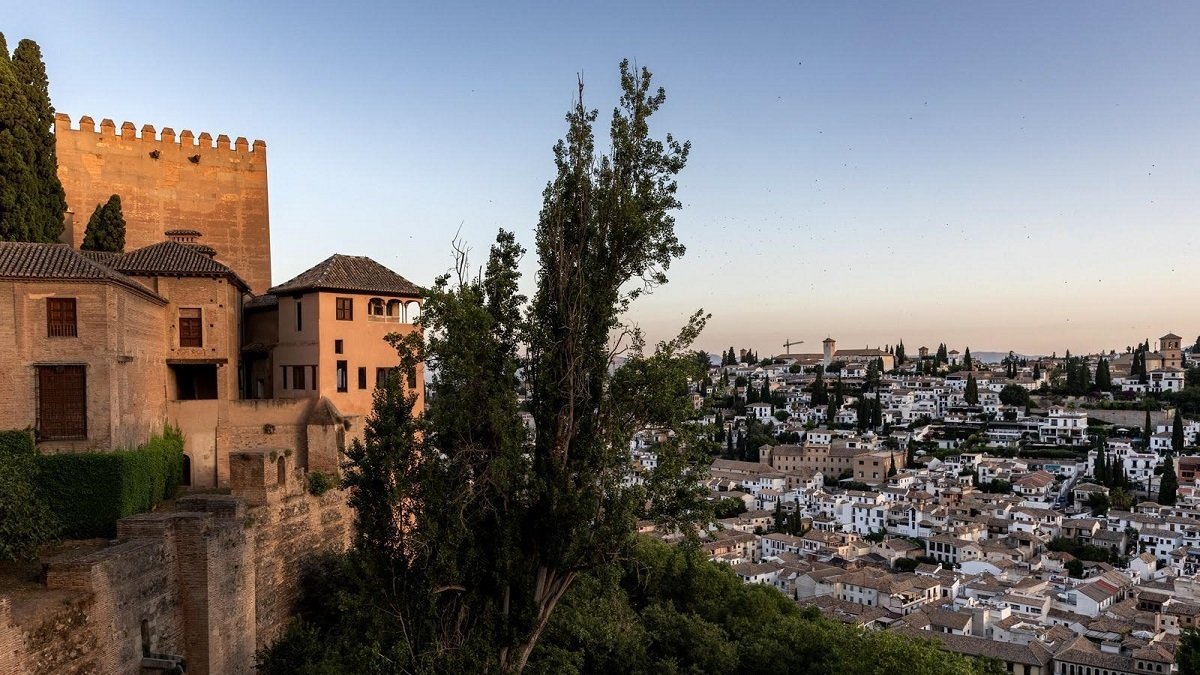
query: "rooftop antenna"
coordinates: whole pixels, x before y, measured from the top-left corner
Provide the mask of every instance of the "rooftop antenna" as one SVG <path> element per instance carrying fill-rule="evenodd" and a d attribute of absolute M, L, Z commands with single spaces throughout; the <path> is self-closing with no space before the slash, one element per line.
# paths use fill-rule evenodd
<path fill-rule="evenodd" d="M 804 343 L 804 341 L 790 341 L 790 339 L 784 342 L 785 350 L 785 355 L 790 355 L 790 347 L 793 345 L 799 345 Z"/>

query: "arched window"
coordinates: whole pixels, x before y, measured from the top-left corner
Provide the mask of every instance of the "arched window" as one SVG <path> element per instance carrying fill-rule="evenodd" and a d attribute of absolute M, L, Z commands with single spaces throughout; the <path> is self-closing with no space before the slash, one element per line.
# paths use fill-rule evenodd
<path fill-rule="evenodd" d="M 185 454 L 182 457 L 182 468 L 181 485 L 186 486 L 191 486 L 192 484 L 191 460 L 189 455 Z"/>
<path fill-rule="evenodd" d="M 420 304 L 416 301 L 409 301 L 406 305 L 406 316 L 407 314 L 406 323 L 415 323 L 420 316 L 421 310 Z"/>
<path fill-rule="evenodd" d="M 277 461 L 277 485 L 282 486 L 286 484 L 286 473 L 285 458 L 281 456 Z"/>
<path fill-rule="evenodd" d="M 386 308 L 388 317 L 396 319 L 400 322 L 404 322 L 403 315 L 403 306 L 400 300 L 392 299 L 387 302 Z"/>
<path fill-rule="evenodd" d="M 380 317 L 385 315 L 385 308 L 383 300 L 379 298 L 371 298 L 368 303 L 368 316 Z"/>

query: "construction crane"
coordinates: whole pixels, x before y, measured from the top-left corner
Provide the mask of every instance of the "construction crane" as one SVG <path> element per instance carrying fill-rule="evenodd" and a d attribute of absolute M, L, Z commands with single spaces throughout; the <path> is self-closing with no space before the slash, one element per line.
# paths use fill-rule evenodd
<path fill-rule="evenodd" d="M 804 341 L 792 341 L 788 340 L 784 342 L 785 350 L 785 354 L 790 355 L 790 347 L 794 345 L 799 345 L 804 343 Z"/>

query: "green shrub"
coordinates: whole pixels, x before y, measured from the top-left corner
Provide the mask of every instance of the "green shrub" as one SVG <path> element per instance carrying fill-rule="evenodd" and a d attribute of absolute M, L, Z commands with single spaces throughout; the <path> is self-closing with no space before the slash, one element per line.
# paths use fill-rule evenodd
<path fill-rule="evenodd" d="M 183 440 L 180 432 L 169 428 L 137 449 L 111 452 L 67 453 L 40 456 L 39 490 L 62 525 L 64 536 L 78 538 L 114 536 L 117 519 L 151 510 L 163 500 L 173 497 L 181 481 Z"/>
<path fill-rule="evenodd" d="M 37 492 L 38 467 L 37 456 L 32 437 L 28 432 L 16 431 L 2 431 L 0 435 L 0 559 L 13 559 L 31 557 L 38 547 L 54 539 L 57 532 L 57 524 L 49 507 Z"/>
<path fill-rule="evenodd" d="M 337 480 L 335 476 L 323 472 L 315 471 L 307 474 L 307 488 L 309 493 L 315 496 L 320 496 L 337 486 Z"/>

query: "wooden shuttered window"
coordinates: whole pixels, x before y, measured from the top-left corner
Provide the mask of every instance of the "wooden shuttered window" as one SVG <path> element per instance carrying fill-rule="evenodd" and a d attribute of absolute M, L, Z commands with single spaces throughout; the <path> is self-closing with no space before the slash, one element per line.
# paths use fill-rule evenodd
<path fill-rule="evenodd" d="M 353 298 L 347 298 L 339 297 L 335 299 L 335 306 L 336 320 L 343 321 L 353 321 Z"/>
<path fill-rule="evenodd" d="M 180 308 L 179 313 L 179 347 L 203 347 L 202 315 L 200 308 Z"/>
<path fill-rule="evenodd" d="M 76 298 L 47 298 L 47 333 L 49 337 L 77 337 Z"/>
<path fill-rule="evenodd" d="M 55 365 L 38 367 L 38 432 L 40 438 L 51 440 L 70 440 L 87 439 L 86 372 L 85 365 Z"/>

